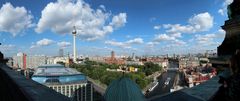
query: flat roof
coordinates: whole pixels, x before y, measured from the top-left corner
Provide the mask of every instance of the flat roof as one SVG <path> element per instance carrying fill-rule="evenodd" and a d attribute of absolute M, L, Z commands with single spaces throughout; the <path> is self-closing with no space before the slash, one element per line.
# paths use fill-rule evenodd
<path fill-rule="evenodd" d="M 76 70 L 72 68 L 67 68 L 62 65 L 60 65 L 56 64 L 58 65 L 46 65 L 40 66 L 38 67 L 33 75 L 34 76 L 63 76 L 72 75 L 76 75 L 83 74 L 81 73 Z"/>

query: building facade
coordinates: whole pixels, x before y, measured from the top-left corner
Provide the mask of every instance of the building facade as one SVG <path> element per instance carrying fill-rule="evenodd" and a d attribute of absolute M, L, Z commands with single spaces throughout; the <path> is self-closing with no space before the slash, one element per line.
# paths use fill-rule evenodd
<path fill-rule="evenodd" d="M 61 65 L 57 65 L 49 65 L 39 66 L 33 76 L 32 75 L 32 80 L 33 80 L 46 86 L 72 99 L 75 101 L 92 101 L 93 99 L 93 89 L 92 84 L 87 81 L 86 76 L 72 68 L 67 68 Z"/>
<path fill-rule="evenodd" d="M 110 58 L 106 58 L 105 61 L 105 63 L 110 64 L 114 64 L 121 65 L 125 64 L 125 60 L 121 59 L 117 59 L 115 56 L 115 52 L 113 50 L 111 53 L 111 57 Z"/>
<path fill-rule="evenodd" d="M 16 68 L 26 69 L 28 68 L 33 69 L 38 67 L 39 66 L 43 65 L 47 63 L 47 59 L 46 56 L 28 56 L 27 54 L 21 53 L 19 53 L 15 56 L 13 56 L 13 67 Z"/>

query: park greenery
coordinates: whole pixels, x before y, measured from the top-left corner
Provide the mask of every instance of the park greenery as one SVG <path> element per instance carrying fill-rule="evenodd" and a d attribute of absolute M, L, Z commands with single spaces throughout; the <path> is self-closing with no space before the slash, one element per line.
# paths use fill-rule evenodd
<path fill-rule="evenodd" d="M 147 77 L 155 72 L 160 71 L 162 70 L 161 66 L 160 66 L 157 64 L 151 63 L 153 62 L 147 62 L 143 64 L 145 65 L 128 65 L 126 66 L 131 66 L 139 69 L 138 70 L 137 72 L 126 73 L 118 72 L 107 71 L 106 69 L 108 68 L 111 69 L 115 69 L 119 68 L 120 65 L 115 64 L 111 64 L 101 63 L 99 62 L 86 60 L 84 63 L 80 64 L 73 64 L 69 66 L 73 68 L 74 68 L 83 73 L 89 77 L 95 80 L 97 80 L 104 84 L 109 85 L 112 81 L 117 79 L 124 75 L 125 76 L 129 77 L 129 78 L 137 83 L 140 87 L 142 89 L 154 79 L 148 78 Z"/>

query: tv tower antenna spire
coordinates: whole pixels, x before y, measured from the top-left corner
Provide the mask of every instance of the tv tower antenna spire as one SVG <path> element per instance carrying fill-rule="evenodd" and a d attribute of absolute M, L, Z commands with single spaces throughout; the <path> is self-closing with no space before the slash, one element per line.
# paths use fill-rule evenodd
<path fill-rule="evenodd" d="M 72 31 L 73 37 L 73 62 L 76 63 L 76 53 L 77 55 L 76 50 L 76 35 L 77 33 L 76 28 L 77 27 L 73 26 L 73 33 Z"/>

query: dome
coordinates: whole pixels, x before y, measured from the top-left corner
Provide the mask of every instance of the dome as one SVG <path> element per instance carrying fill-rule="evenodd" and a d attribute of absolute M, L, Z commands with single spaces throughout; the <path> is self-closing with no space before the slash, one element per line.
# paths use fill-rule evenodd
<path fill-rule="evenodd" d="M 104 95 L 104 97 L 105 101 L 145 101 L 145 98 L 141 90 L 137 84 L 130 79 L 126 77 L 122 77 L 118 79 L 113 81 L 108 87 Z"/>

